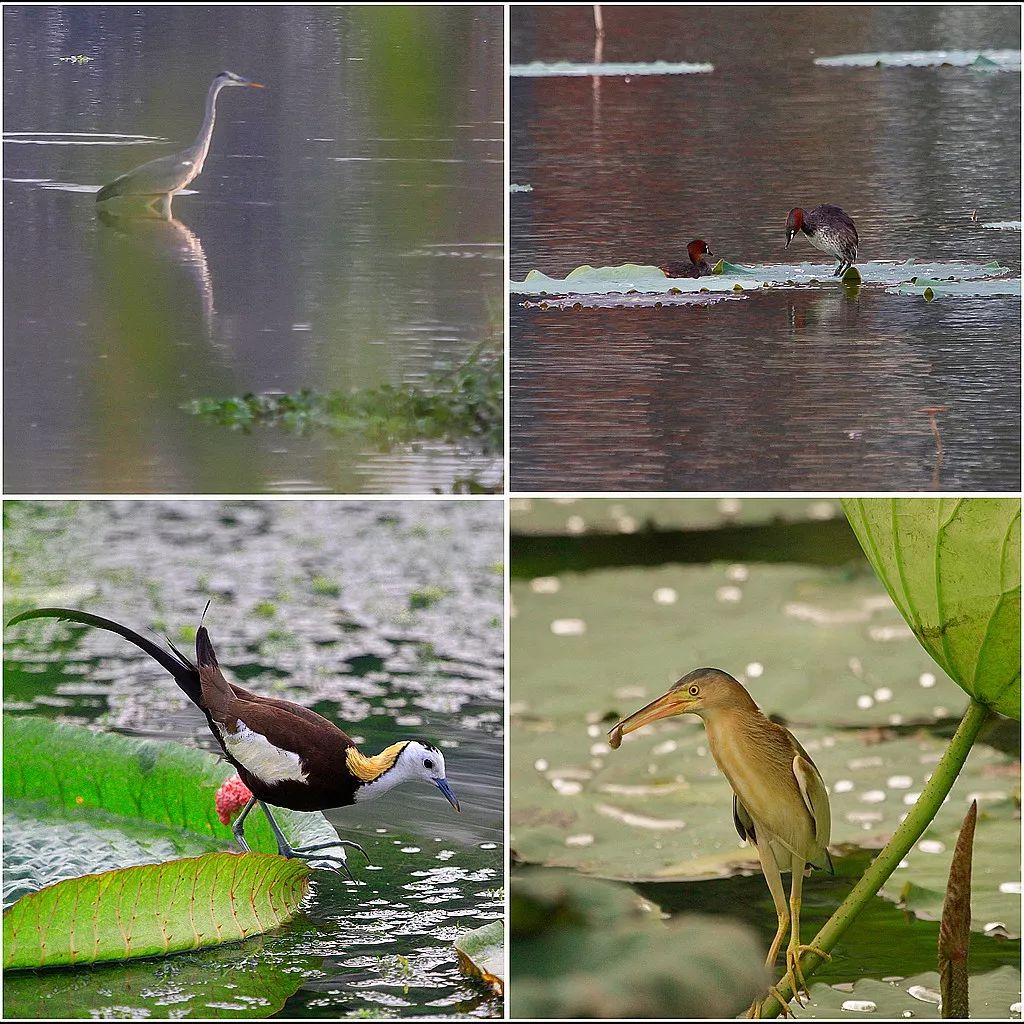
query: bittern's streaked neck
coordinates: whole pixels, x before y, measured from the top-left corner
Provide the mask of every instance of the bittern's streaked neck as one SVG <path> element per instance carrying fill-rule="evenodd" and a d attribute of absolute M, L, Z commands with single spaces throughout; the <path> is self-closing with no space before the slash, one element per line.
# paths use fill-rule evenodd
<path fill-rule="evenodd" d="M 758 712 L 757 705 L 739 682 L 726 672 L 713 668 L 703 668 L 692 671 L 680 679 L 664 694 L 615 725 L 609 734 L 609 743 L 614 749 L 620 745 L 622 736 L 660 719 L 688 713 L 697 715 L 706 721 L 718 713 L 740 710 Z"/>

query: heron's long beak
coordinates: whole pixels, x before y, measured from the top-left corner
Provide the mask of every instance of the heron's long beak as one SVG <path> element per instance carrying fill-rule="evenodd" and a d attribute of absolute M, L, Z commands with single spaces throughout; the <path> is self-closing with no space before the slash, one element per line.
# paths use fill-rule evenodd
<path fill-rule="evenodd" d="M 636 730 L 659 719 L 685 713 L 690 702 L 684 691 L 672 689 L 618 723 L 609 731 L 609 743 L 615 750 L 620 746 L 622 735 Z"/>
<path fill-rule="evenodd" d="M 245 84 L 250 87 L 260 88 L 262 89 L 267 87 L 264 84 L 253 81 L 247 81 Z"/>
<path fill-rule="evenodd" d="M 786 247 L 787 250 L 796 232 L 787 232 Z"/>
<path fill-rule="evenodd" d="M 461 810 L 459 801 L 447 780 L 445 779 L 435 779 L 435 784 L 458 813 Z"/>

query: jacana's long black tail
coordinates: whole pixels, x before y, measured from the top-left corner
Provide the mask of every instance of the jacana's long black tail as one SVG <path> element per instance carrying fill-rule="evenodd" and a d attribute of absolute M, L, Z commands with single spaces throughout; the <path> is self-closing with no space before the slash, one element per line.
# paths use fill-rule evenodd
<path fill-rule="evenodd" d="M 109 619 L 77 610 L 61 608 L 39 608 L 24 612 L 11 619 L 7 625 L 11 626 L 30 619 L 39 618 L 53 618 L 75 622 L 116 633 L 148 654 L 173 676 L 178 685 L 194 704 L 201 707 L 201 685 L 198 669 L 168 641 L 170 651 L 165 650 L 133 630 Z"/>

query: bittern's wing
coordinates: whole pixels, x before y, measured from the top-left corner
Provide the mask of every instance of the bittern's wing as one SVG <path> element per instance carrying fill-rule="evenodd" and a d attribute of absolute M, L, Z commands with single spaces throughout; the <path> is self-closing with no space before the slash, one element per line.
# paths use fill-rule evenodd
<path fill-rule="evenodd" d="M 793 771 L 804 803 L 813 821 L 816 843 L 824 853 L 825 864 L 818 864 L 812 860 L 819 867 L 827 867 L 830 873 L 834 873 L 827 847 L 830 836 L 830 805 L 827 791 L 819 773 L 811 760 L 799 754 L 793 760 Z"/>
<path fill-rule="evenodd" d="M 757 839 L 753 820 L 749 813 L 734 793 L 732 802 L 733 818 L 736 829 L 741 839 L 748 842 L 752 845 L 757 845 Z"/>

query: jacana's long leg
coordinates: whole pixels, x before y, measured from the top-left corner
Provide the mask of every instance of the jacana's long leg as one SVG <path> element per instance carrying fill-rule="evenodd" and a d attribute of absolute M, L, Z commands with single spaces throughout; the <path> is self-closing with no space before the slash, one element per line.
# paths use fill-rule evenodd
<path fill-rule="evenodd" d="M 310 859 L 319 859 L 336 862 L 348 875 L 352 879 L 351 871 L 348 867 L 344 857 L 317 857 L 318 851 L 348 847 L 356 848 L 369 862 L 368 856 L 360 845 L 352 841 L 339 838 L 334 841 L 298 848 L 291 847 L 275 819 L 268 805 L 264 801 L 259 801 L 277 841 L 279 854 L 287 858 Z"/>
<path fill-rule="evenodd" d="M 251 797 L 241 812 L 232 824 L 232 831 L 236 841 L 244 852 L 251 852 L 247 844 L 244 837 L 244 820 L 257 801 L 256 797 Z"/>
<path fill-rule="evenodd" d="M 765 964 L 767 968 L 772 969 L 782 942 L 789 928 L 790 916 L 786 901 L 785 892 L 778 864 L 769 843 L 765 840 L 757 842 L 757 849 L 763 872 L 775 906 L 778 920 L 777 930 L 766 958 Z M 760 1018 L 761 1000 L 755 1000 L 748 1011 L 747 1017 Z M 776 995 L 770 990 L 770 994 Z"/>

